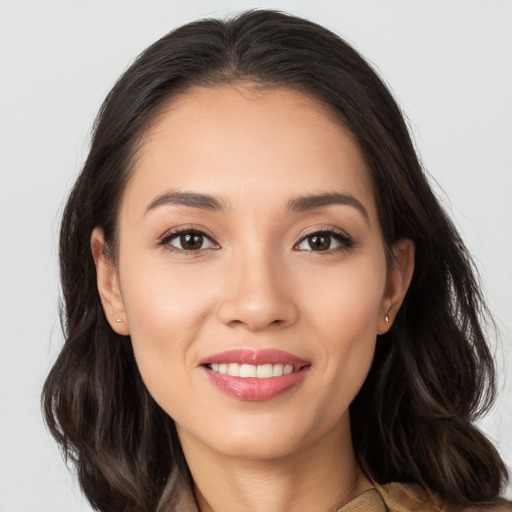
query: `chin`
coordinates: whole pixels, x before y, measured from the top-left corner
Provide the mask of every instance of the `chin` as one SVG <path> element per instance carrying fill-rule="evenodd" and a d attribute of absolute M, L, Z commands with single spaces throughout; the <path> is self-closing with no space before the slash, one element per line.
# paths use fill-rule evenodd
<path fill-rule="evenodd" d="M 243 459 L 257 459 L 264 460 L 277 459 L 289 455 L 298 449 L 298 443 L 294 443 L 290 437 L 261 435 L 252 434 L 247 436 L 239 436 L 237 435 L 235 439 L 231 439 L 227 442 L 220 442 L 216 450 L 228 457 Z"/>
<path fill-rule="evenodd" d="M 277 420 L 266 422 L 250 417 L 243 418 L 238 418 L 232 422 L 224 421 L 214 425 L 210 422 L 208 431 L 200 431 L 196 428 L 189 430 L 183 427 L 178 427 L 178 431 L 182 444 L 197 443 L 210 450 L 226 457 L 241 459 L 274 459 L 286 456 L 300 449 L 303 439 L 307 436 L 307 432 L 297 432 L 297 423 L 293 424 Z"/>

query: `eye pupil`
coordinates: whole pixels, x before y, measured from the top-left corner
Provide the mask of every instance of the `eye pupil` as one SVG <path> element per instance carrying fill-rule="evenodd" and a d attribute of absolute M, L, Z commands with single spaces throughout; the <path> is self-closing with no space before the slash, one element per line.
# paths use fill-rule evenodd
<path fill-rule="evenodd" d="M 329 235 L 318 235 L 318 234 L 308 238 L 308 243 L 310 247 L 313 251 L 324 251 L 329 249 L 331 244 L 331 239 Z"/>
<path fill-rule="evenodd" d="M 188 233 L 180 235 L 180 243 L 182 248 L 186 250 L 197 250 L 201 248 L 203 244 L 203 235 L 198 233 Z"/>

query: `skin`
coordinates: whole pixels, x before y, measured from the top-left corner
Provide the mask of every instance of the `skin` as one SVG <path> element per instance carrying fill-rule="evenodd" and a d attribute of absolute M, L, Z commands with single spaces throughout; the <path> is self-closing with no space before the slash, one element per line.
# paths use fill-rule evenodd
<path fill-rule="evenodd" d="M 332 510 L 371 486 L 359 468 L 352 449 L 348 407 L 368 375 L 378 334 L 388 331 L 403 299 L 413 273 L 414 247 L 410 240 L 402 240 L 392 248 L 397 259 L 391 269 L 387 265 L 372 183 L 363 156 L 353 136 L 332 118 L 322 106 L 300 93 L 284 89 L 258 91 L 249 85 L 242 87 L 194 88 L 173 101 L 148 132 L 121 202 L 119 221 L 119 252 L 115 265 L 105 258 L 103 232 L 95 228 L 90 242 L 98 271 L 98 286 L 107 318 L 115 331 L 131 337 L 139 369 L 148 389 L 160 406 L 174 419 L 195 484 L 196 499 L 202 511 L 293 511 Z M 246 401 L 226 394 L 210 383 L 199 363 L 212 354 L 238 348 L 276 348 L 310 361 L 309 373 L 297 386 L 270 401 Z M 149 205 L 168 191 L 208 194 L 217 198 L 221 209 L 214 210 L 174 204 Z M 289 202 L 300 196 L 342 193 L 356 199 L 367 214 L 352 204 L 333 204 L 300 211 L 289 210 Z M 162 245 L 158 242 L 175 228 L 204 230 L 208 234 L 198 251 L 183 251 L 178 236 Z M 340 229 L 345 238 L 323 251 L 311 249 L 311 233 Z"/>

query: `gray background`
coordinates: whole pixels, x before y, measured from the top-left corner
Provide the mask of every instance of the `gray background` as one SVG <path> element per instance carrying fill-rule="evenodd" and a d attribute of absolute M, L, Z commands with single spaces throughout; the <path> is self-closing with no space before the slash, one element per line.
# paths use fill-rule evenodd
<path fill-rule="evenodd" d="M 439 196 L 452 215 L 476 259 L 490 304 L 503 334 L 496 348 L 499 360 L 501 395 L 492 413 L 481 423 L 484 430 L 495 440 L 509 467 L 512 463 L 512 383 L 510 372 L 512 353 L 512 2 L 504 0 L 449 0 L 269 1 L 251 2 L 205 1 L 36 1 L 0 1 L 0 507 L 4 512 L 68 512 L 89 510 L 42 424 L 38 401 L 41 385 L 62 341 L 57 313 L 58 293 L 56 241 L 63 200 L 87 153 L 91 125 L 101 102 L 120 73 L 141 50 L 174 27 L 200 17 L 225 15 L 250 7 L 272 7 L 305 16 L 343 35 L 374 63 L 395 94 L 410 121 L 415 140 Z"/>

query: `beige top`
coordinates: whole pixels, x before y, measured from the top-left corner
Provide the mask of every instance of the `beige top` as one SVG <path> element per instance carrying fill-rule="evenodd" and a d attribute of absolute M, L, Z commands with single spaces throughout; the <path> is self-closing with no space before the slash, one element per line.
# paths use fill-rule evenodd
<path fill-rule="evenodd" d="M 512 502 L 505 501 L 501 504 L 490 506 L 483 506 L 466 508 L 450 505 L 438 496 L 427 491 L 420 486 L 415 484 L 391 483 L 380 485 L 374 482 L 374 487 L 365 491 L 335 512 L 512 512 Z M 180 499 L 174 512 L 199 512 L 194 497 L 188 489 L 180 494 Z"/>
<path fill-rule="evenodd" d="M 342 507 L 336 512 L 469 512 L 473 511 L 502 512 L 512 511 L 512 503 L 504 503 L 500 505 L 486 507 L 472 508 L 461 508 L 448 505 L 441 498 L 428 492 L 419 486 L 412 484 L 390 483 L 382 486 L 375 484 L 375 487 L 364 492 Z"/>

